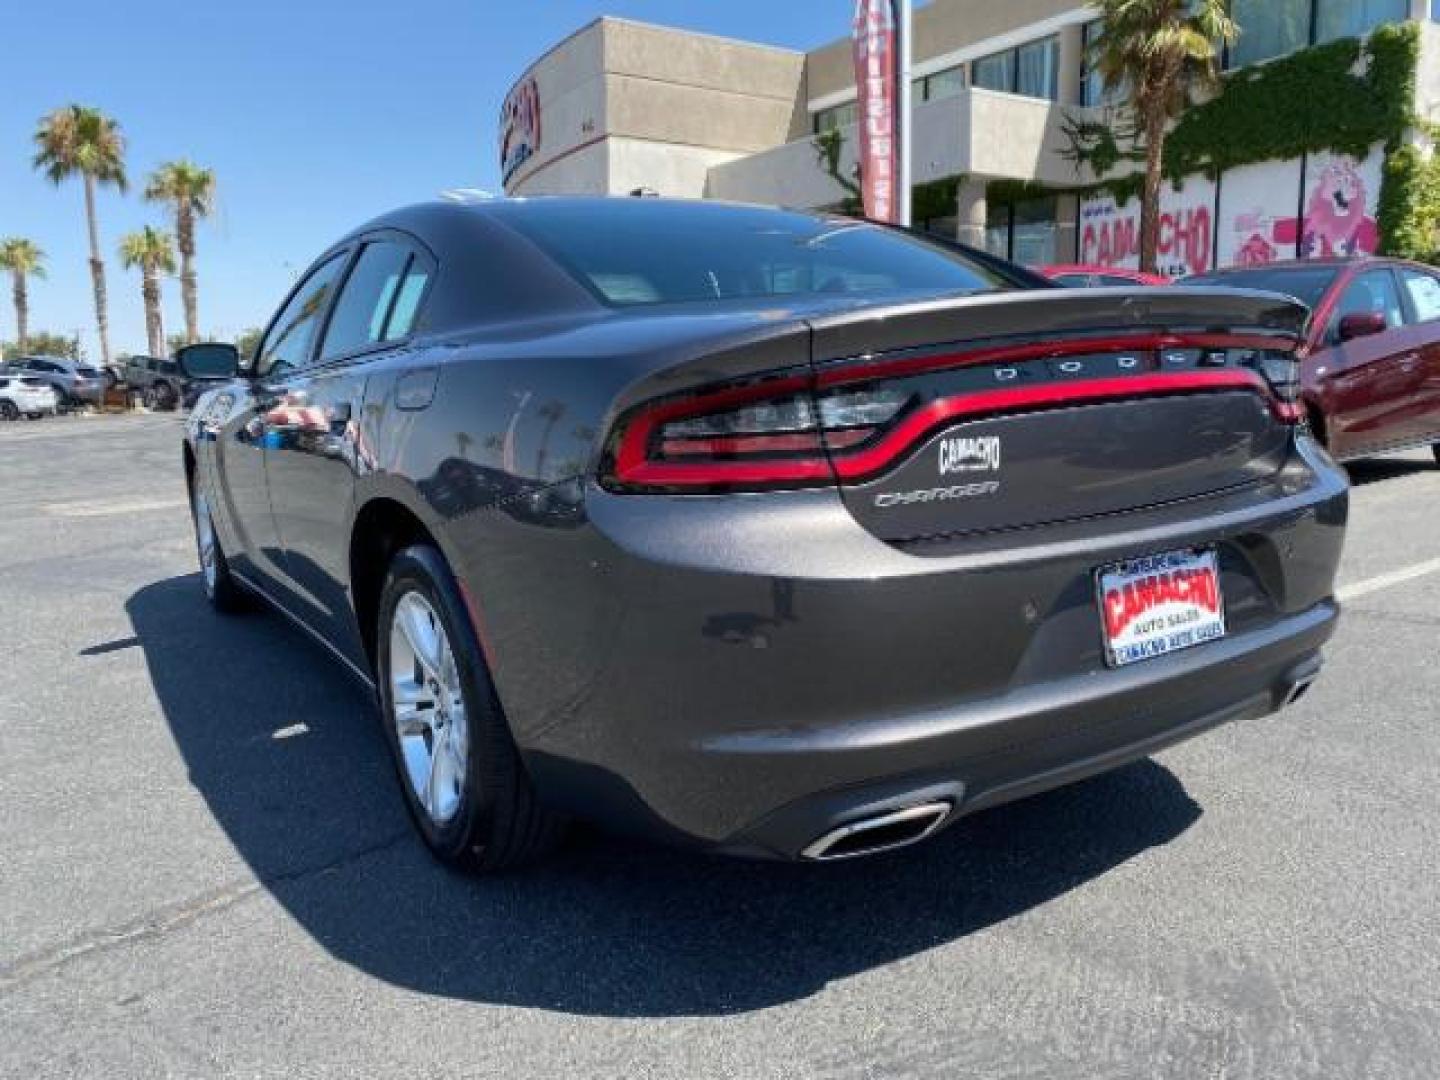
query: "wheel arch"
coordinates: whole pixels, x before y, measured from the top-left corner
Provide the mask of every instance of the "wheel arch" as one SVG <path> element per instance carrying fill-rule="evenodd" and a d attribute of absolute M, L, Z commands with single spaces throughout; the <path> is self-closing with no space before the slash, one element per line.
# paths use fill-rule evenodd
<path fill-rule="evenodd" d="M 381 594 L 390 562 L 396 553 L 413 544 L 422 543 L 441 549 L 436 536 L 416 512 L 397 499 L 382 495 L 371 499 L 358 509 L 352 525 L 348 557 L 350 595 L 362 644 L 373 668 L 376 658 L 376 624 Z"/>

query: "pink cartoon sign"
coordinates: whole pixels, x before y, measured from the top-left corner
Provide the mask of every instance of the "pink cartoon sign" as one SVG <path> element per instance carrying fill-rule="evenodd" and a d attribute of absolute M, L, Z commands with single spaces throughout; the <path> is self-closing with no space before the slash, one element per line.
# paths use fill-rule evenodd
<path fill-rule="evenodd" d="M 1317 155 L 1308 162 L 1300 254 L 1306 258 L 1323 258 L 1377 253 L 1379 234 L 1376 218 L 1382 163 L 1379 153 L 1363 161 L 1343 156 Z"/>

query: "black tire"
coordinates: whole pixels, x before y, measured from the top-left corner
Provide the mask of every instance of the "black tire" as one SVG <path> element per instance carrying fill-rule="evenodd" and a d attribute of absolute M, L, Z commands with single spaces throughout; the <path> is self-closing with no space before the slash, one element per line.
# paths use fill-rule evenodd
<path fill-rule="evenodd" d="M 432 546 L 416 545 L 399 552 L 391 562 L 380 600 L 376 636 L 377 672 L 383 729 L 395 762 L 402 793 L 412 818 L 428 847 L 441 861 L 474 873 L 496 873 L 534 861 L 554 848 L 564 836 L 565 820 L 540 804 L 511 735 L 463 599 L 443 556 Z M 439 824 L 424 809 L 408 775 L 395 720 L 391 673 L 391 629 L 397 604 L 413 591 L 427 601 L 450 643 L 463 696 L 468 735 L 463 787 L 454 814 Z"/>
<path fill-rule="evenodd" d="M 223 614 L 237 614 L 250 609 L 250 598 L 246 590 L 232 574 L 214 525 L 208 502 L 197 480 L 192 483 L 191 500 L 192 516 L 203 585 L 207 599 L 215 610 Z M 206 573 L 202 526 L 207 524 L 212 538 L 214 559 L 213 574 Z"/>
<path fill-rule="evenodd" d="M 41 419 L 44 413 L 39 412 L 31 412 L 26 414 L 26 418 L 31 421 L 35 421 Z"/>
<path fill-rule="evenodd" d="M 154 388 L 156 407 L 158 411 L 172 411 L 178 406 L 178 396 L 174 387 L 167 383 L 159 383 Z"/>
<path fill-rule="evenodd" d="M 0 400 L 0 420 L 9 421 L 13 421 L 18 420 L 20 413 L 18 408 L 11 400 Z"/>

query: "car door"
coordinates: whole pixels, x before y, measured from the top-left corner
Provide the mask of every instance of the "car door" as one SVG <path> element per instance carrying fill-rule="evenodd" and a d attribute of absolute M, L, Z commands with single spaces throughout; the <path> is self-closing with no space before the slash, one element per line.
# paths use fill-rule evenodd
<path fill-rule="evenodd" d="M 359 248 L 332 309 L 311 363 L 272 385 L 281 398 L 267 415 L 266 468 L 271 504 L 284 553 L 286 573 L 303 606 L 297 613 L 358 665 L 367 663 L 352 615 L 348 591 L 353 496 L 357 472 L 365 467 L 364 447 L 359 443 L 360 418 L 370 366 L 406 345 L 418 311 L 418 302 L 432 276 L 430 258 L 412 243 L 391 233 L 366 238 Z"/>
<path fill-rule="evenodd" d="M 276 436 L 267 428 L 267 415 L 281 403 L 285 382 L 309 362 L 321 324 L 350 253 L 348 249 L 332 254 L 317 264 L 291 293 L 263 337 L 246 379 L 239 380 L 224 397 L 224 410 L 213 417 L 213 458 L 218 498 L 223 520 L 216 521 L 233 569 L 293 610 L 297 606 L 283 563 L 283 552 L 270 501 L 266 470 L 266 441 Z"/>
<path fill-rule="evenodd" d="M 1418 267 L 1403 266 L 1398 269 L 1407 308 L 1407 316 L 1413 327 L 1413 347 L 1420 352 L 1423 362 L 1423 379 L 1420 387 L 1415 426 L 1419 437 L 1428 441 L 1440 443 L 1440 276 Z"/>
<path fill-rule="evenodd" d="M 1423 376 L 1419 356 L 1411 347 L 1396 277 L 1389 268 L 1383 267 L 1358 272 L 1344 288 L 1324 330 L 1329 359 L 1327 382 L 1329 436 L 1332 450 L 1342 457 L 1371 452 L 1405 441 L 1410 428 L 1409 411 Z M 1341 342 L 1339 328 L 1346 315 L 1378 312 L 1385 316 L 1387 329 L 1380 333 Z"/>

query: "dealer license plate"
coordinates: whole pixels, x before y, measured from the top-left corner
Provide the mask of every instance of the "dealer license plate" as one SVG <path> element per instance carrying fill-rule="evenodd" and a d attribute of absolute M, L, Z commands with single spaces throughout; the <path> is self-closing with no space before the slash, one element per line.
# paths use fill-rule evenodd
<path fill-rule="evenodd" d="M 1217 555 L 1213 548 L 1149 556 L 1097 570 L 1097 589 L 1108 663 L 1113 667 L 1122 667 L 1224 638 L 1226 630 Z"/>

